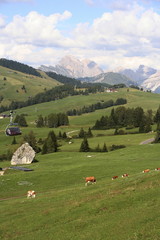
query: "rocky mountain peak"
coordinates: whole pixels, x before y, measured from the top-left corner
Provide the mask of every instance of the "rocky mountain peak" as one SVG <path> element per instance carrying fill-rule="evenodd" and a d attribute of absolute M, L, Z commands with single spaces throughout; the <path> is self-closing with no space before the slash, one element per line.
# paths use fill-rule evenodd
<path fill-rule="evenodd" d="M 75 78 L 92 77 L 100 74 L 104 72 L 103 71 L 94 61 L 88 59 L 80 60 L 73 56 L 69 55 L 64 57 L 58 62 L 59 63 L 55 66 L 51 66 L 47 67 L 43 65 L 43 66 L 40 67 L 41 70 L 46 71 L 52 71 L 58 73 L 56 74 L 61 74 L 66 76 Z"/>

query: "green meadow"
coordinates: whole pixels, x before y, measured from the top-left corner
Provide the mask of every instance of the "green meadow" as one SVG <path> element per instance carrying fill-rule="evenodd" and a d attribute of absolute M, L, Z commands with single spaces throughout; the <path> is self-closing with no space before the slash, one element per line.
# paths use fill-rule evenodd
<path fill-rule="evenodd" d="M 3 96 L 4 98 L 2 102 L 0 102 L 0 105 L 7 105 L 11 103 L 11 101 L 17 100 L 20 101 L 27 101 L 29 97 L 35 96 L 37 94 L 41 92 L 44 92 L 45 89 L 48 90 L 56 86 L 60 85 L 60 83 L 53 79 L 49 77 L 43 72 L 41 72 L 42 76 L 42 78 L 20 72 L 13 70 L 0 66 L 0 96 Z M 25 86 L 26 91 L 23 90 L 22 86 Z"/>
<path fill-rule="evenodd" d="M 0 239 L 5 240 L 32 240 L 36 239 L 45 240 L 86 240 L 90 239 L 99 240 L 160 240 L 160 218 L 159 214 L 160 192 L 160 172 L 153 169 L 160 167 L 160 144 L 149 144 L 141 145 L 140 143 L 155 136 L 155 132 L 144 134 L 133 134 L 131 131 L 124 135 L 113 135 L 114 129 L 102 131 L 92 130 L 93 138 L 88 138 L 89 146 L 94 149 L 98 143 L 102 147 L 105 141 L 107 146 L 124 144 L 126 148 L 121 149 L 104 153 L 92 152 L 85 153 L 79 152 L 79 150 L 82 139 L 77 138 L 73 138 L 71 144 L 64 140 L 60 142 L 61 146 L 58 152 L 44 155 L 36 154 L 37 161 L 25 167 L 33 169 L 33 171 L 26 172 L 10 169 L 7 170 L 4 176 L 0 176 Z M 146 93 L 131 89 L 128 93 L 126 89 L 120 89 L 118 93 L 103 93 L 91 94 L 87 96 L 75 96 L 48 103 L 39 104 L 21 109 L 16 110 L 17 115 L 23 113 L 27 115 L 26 119 L 29 126 L 21 129 L 23 134 L 16 137 L 17 145 L 11 145 L 13 138 L 5 136 L 4 131 L 8 123 L 9 119 L 0 119 L 0 154 L 5 153 L 9 149 L 16 149 L 22 141 L 23 136 L 32 130 L 35 134 L 36 138 L 45 138 L 50 130 L 54 130 L 57 135 L 59 131 L 71 132 L 70 135 L 76 136 L 82 126 L 86 130 L 94 124 L 102 115 L 110 114 L 111 108 L 96 111 L 92 113 L 79 116 L 69 117 L 70 125 L 53 129 L 35 127 L 35 121 L 40 114 L 46 116 L 50 113 L 64 112 L 71 109 L 90 105 L 102 100 L 106 101 L 110 99 L 115 100 L 120 97 L 127 98 L 127 107 L 135 107 L 139 106 L 143 107 L 145 111 L 151 108 L 155 114 L 160 102 L 160 97 L 158 94 Z M 86 187 L 84 177 L 95 176 L 98 183 Z M 28 190 L 36 190 L 36 199 L 27 199 L 26 194 Z M 6 167 L 10 166 L 10 161 L 1 161 L 0 167 Z M 125 173 L 129 173 L 129 178 L 124 178 L 120 177 Z M 149 173 L 141 173 L 145 169 L 150 169 Z M 117 180 L 112 180 L 112 176 L 118 176 Z"/>

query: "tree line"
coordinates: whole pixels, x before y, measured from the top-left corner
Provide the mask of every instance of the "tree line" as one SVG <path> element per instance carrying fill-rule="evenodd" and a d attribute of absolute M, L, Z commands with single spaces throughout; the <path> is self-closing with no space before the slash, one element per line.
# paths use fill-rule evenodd
<path fill-rule="evenodd" d="M 36 76 L 41 77 L 42 77 L 40 73 L 35 69 L 34 68 L 29 66 L 25 64 L 20 63 L 16 61 L 10 60 L 3 58 L 1 58 L 0 61 L 0 66 L 1 66 L 14 70 L 22 72 L 27 74 Z"/>
<path fill-rule="evenodd" d="M 67 113 L 68 116 L 72 116 L 81 115 L 81 114 L 93 112 L 100 109 L 108 108 L 112 106 L 122 105 L 127 103 L 127 100 L 123 98 L 118 98 L 115 102 L 112 100 L 98 102 L 94 104 L 87 106 L 83 106 L 83 108 L 68 110 Z"/>
<path fill-rule="evenodd" d="M 158 113 L 157 112 L 154 118 L 152 110 L 149 110 L 145 113 L 142 107 L 130 108 L 125 108 L 124 106 L 120 106 L 115 109 L 113 108 L 109 116 L 101 116 L 101 118 L 95 122 L 95 124 L 93 127 L 93 129 L 105 129 L 118 128 L 125 127 L 130 128 L 139 127 L 139 132 L 147 132 L 151 131 L 151 124 L 152 126 L 153 122 L 156 122 L 156 117 Z"/>
<path fill-rule="evenodd" d="M 69 125 L 69 120 L 67 114 L 63 113 L 57 113 L 59 114 L 52 113 L 48 115 L 49 116 L 44 117 L 41 115 L 39 115 L 37 120 L 36 121 L 36 127 L 40 128 L 41 127 L 46 127 L 46 126 L 50 128 L 56 128 L 60 126 L 67 125 Z"/>
<path fill-rule="evenodd" d="M 89 94 L 89 90 L 87 88 L 86 91 L 76 91 L 74 88 L 74 86 L 68 85 L 67 84 L 62 86 L 57 86 L 53 88 L 42 93 L 40 93 L 34 96 L 35 97 L 31 97 L 26 101 L 12 101 L 10 105 L 8 106 L 0 106 L 0 113 L 7 111 L 14 110 L 40 103 L 54 101 L 60 99 L 62 99 L 69 96 L 82 95 L 87 95 Z M 92 92 L 98 91 L 99 88 L 94 86 L 94 91 Z M 101 91 L 104 91 L 102 87 Z"/>
<path fill-rule="evenodd" d="M 113 144 L 112 146 L 108 147 L 107 148 L 105 141 L 102 147 L 101 148 L 99 144 L 93 149 L 94 148 L 90 148 L 88 141 L 88 140 L 85 136 L 84 138 L 80 146 L 80 147 L 79 151 L 82 152 L 105 152 L 117 150 L 123 148 L 127 147 L 124 145 L 117 145 Z"/>

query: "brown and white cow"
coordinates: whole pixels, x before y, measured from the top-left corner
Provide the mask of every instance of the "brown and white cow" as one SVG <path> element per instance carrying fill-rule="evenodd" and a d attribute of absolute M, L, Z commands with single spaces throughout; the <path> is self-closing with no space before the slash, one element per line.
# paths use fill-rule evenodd
<path fill-rule="evenodd" d="M 27 198 L 35 198 L 36 194 L 37 193 L 33 190 L 29 190 L 27 193 Z"/>
<path fill-rule="evenodd" d="M 155 171 L 160 171 L 160 168 L 156 168 Z"/>
<path fill-rule="evenodd" d="M 112 179 L 113 180 L 118 178 L 118 176 L 113 176 Z"/>
<path fill-rule="evenodd" d="M 85 180 L 86 184 L 85 182 L 85 186 L 88 186 L 89 183 L 94 184 L 96 183 L 96 178 L 93 176 L 89 177 L 86 177 Z"/>
<path fill-rule="evenodd" d="M 147 169 L 143 170 L 143 174 L 144 173 L 150 172 L 150 169 Z"/>
<path fill-rule="evenodd" d="M 122 175 L 122 178 L 128 177 L 130 175 L 126 173 Z"/>

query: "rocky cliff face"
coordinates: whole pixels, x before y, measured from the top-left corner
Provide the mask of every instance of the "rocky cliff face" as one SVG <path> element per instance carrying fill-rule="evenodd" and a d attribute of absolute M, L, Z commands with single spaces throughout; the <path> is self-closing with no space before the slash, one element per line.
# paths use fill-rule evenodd
<path fill-rule="evenodd" d="M 39 69 L 46 72 L 49 71 L 55 72 L 62 75 L 75 78 L 92 77 L 100 74 L 103 73 L 103 70 L 93 61 L 87 59 L 83 60 L 80 60 L 72 56 L 66 56 L 60 60 L 56 66 L 49 66 L 49 67 L 42 65 Z"/>
<path fill-rule="evenodd" d="M 60 60 L 56 66 L 49 66 L 49 67 L 42 65 L 40 68 L 42 71 L 49 72 L 49 71 L 69 77 L 78 78 L 82 80 L 82 81 L 101 82 L 105 82 L 111 84 L 125 83 L 128 86 L 132 84 L 139 85 L 137 86 L 142 87 L 147 90 L 151 90 L 153 92 L 160 93 L 160 72 L 153 68 L 142 65 L 139 66 L 136 70 L 130 69 L 119 68 L 112 71 L 108 72 L 105 73 L 95 62 L 87 59 L 83 60 L 80 60 L 75 57 L 71 56 L 66 56 Z M 120 75 L 115 75 L 114 73 L 118 73 Z"/>
<path fill-rule="evenodd" d="M 140 65 L 137 70 L 127 69 L 121 69 L 116 72 L 118 72 L 122 74 L 123 74 L 128 77 L 134 81 L 138 83 L 138 85 L 142 84 L 144 80 L 148 79 L 151 75 L 155 74 L 157 70 L 150 67 L 144 66 L 145 65 Z"/>
<path fill-rule="evenodd" d="M 155 72 L 157 73 L 151 75 L 149 78 L 144 81 L 143 80 L 142 86 L 144 89 L 151 90 L 151 91 L 156 93 L 160 93 L 160 71 Z"/>

